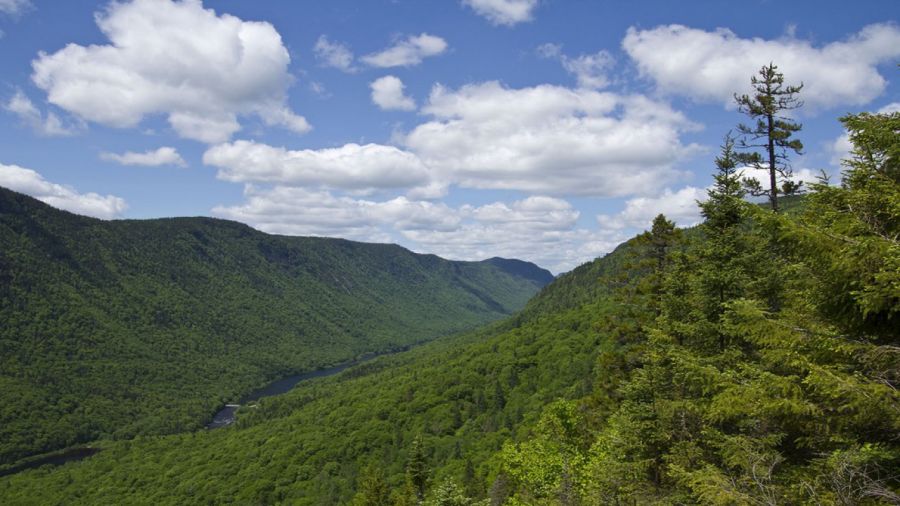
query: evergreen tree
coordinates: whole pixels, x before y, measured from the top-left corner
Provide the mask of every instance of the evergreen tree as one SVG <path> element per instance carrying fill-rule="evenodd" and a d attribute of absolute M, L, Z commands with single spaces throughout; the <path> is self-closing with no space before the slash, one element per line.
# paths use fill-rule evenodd
<path fill-rule="evenodd" d="M 637 241 L 642 247 L 637 250 L 641 258 L 629 267 L 633 269 L 645 269 L 649 271 L 636 288 L 638 295 L 646 295 L 646 301 L 637 301 L 637 303 L 644 305 L 653 310 L 657 316 L 660 310 L 660 298 L 662 291 L 662 282 L 665 271 L 670 261 L 671 252 L 681 235 L 674 223 L 666 218 L 663 214 L 659 214 L 654 219 L 650 230 L 638 236 Z"/>
<path fill-rule="evenodd" d="M 766 190 L 756 178 L 747 178 L 743 181 L 751 194 L 759 196 L 768 195 L 773 211 L 778 212 L 778 175 L 785 179 L 782 190 L 789 194 L 799 191 L 800 185 L 789 180 L 792 174 L 788 159 L 788 152 L 800 153 L 803 148 L 802 142 L 791 137 L 803 127 L 782 112 L 802 107 L 802 102 L 795 96 L 803 89 L 803 84 L 798 86 L 784 85 L 784 75 L 777 71 L 777 66 L 771 63 L 758 70 L 759 77 L 751 76 L 751 84 L 755 91 L 753 95 L 734 95 L 740 111 L 750 117 L 755 123 L 751 125 L 739 124 L 738 129 L 741 135 L 740 148 L 750 150 L 738 157 L 740 161 L 756 168 L 767 170 L 769 177 L 769 186 Z M 764 154 L 760 154 L 759 149 L 763 150 Z"/>
<path fill-rule="evenodd" d="M 381 468 L 374 465 L 370 465 L 363 472 L 358 481 L 357 488 L 357 492 L 352 501 L 350 506 L 390 506 L 392 503 L 390 494 L 390 490 L 385 480 L 383 472 Z"/>
<path fill-rule="evenodd" d="M 472 500 L 466 496 L 461 486 L 451 479 L 446 479 L 433 490 L 432 497 L 424 504 L 427 506 L 468 506 L 472 505 Z"/>
<path fill-rule="evenodd" d="M 407 479 L 414 489 L 418 500 L 421 501 L 424 497 L 427 485 L 428 475 L 428 471 L 425 452 L 421 437 L 421 435 L 417 435 L 413 440 L 407 463 L 406 471 Z"/>
<path fill-rule="evenodd" d="M 713 338 L 717 341 L 719 350 L 723 350 L 726 344 L 725 335 L 719 327 L 720 319 L 728 302 L 743 295 L 750 280 L 749 267 L 746 262 L 749 245 L 744 229 L 747 219 L 747 204 L 743 199 L 745 195 L 737 170 L 738 157 L 734 150 L 734 140 L 729 133 L 724 140 L 720 156 L 715 159 L 716 173 L 706 201 L 700 203 L 701 213 L 705 219 L 700 228 L 706 239 L 697 252 L 699 257 L 697 264 L 689 267 L 691 271 L 688 275 L 697 279 L 696 295 L 701 317 L 696 328 L 694 345 L 708 344 L 708 339 Z M 680 306 L 685 301 L 676 301 Z"/>

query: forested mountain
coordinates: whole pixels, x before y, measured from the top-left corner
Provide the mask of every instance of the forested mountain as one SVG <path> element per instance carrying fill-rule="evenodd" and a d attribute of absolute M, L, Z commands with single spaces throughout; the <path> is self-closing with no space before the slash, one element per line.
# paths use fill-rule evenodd
<path fill-rule="evenodd" d="M 900 502 L 900 358 L 900 247 L 900 114 L 851 116 L 843 119 L 855 148 L 840 186 L 819 185 L 787 214 L 746 202 L 731 138 L 726 138 L 707 200 L 702 204 L 703 224 L 689 231 L 679 230 L 661 214 L 650 229 L 610 254 L 557 278 L 515 316 L 468 334 L 441 338 L 405 353 L 379 358 L 328 379 L 301 384 L 289 393 L 243 409 L 233 428 L 102 442 L 103 451 L 82 462 L 0 477 L 0 502 L 20 504 L 195 503 L 408 505 L 783 504 L 895 504 Z"/>
<path fill-rule="evenodd" d="M 516 310 L 553 277 L 550 273 L 526 262 L 498 259 L 475 262 L 453 262 L 431 255 L 418 255 L 395 245 L 358 243 L 339 239 L 287 237 L 264 234 L 239 223 L 206 218 L 103 221 L 59 211 L 32 198 L 0 188 L 0 439 L 0 467 L 30 455 L 102 437 L 129 438 L 136 435 L 183 432 L 200 429 L 220 405 L 273 378 L 352 360 L 363 354 L 386 352 L 488 323 Z"/>

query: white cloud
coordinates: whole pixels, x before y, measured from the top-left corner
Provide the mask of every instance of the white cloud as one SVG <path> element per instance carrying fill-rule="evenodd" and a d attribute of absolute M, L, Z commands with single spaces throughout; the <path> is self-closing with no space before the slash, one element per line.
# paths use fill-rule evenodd
<path fill-rule="evenodd" d="M 299 133 L 310 130 L 309 123 L 286 107 L 286 90 L 292 79 L 286 70 L 291 59 L 278 33 L 270 23 L 245 21 L 227 14 L 217 15 L 212 9 L 204 9 L 200 0 L 135 0 L 128 3 L 112 3 L 96 17 L 97 24 L 111 44 L 85 46 L 70 44 L 55 53 L 42 53 L 32 62 L 34 83 L 47 92 L 49 102 L 89 121 L 120 128 L 135 127 L 146 115 L 165 114 L 174 130 L 183 137 L 209 143 L 225 141 L 240 128 L 239 115 L 255 114 L 271 125 L 278 125 Z"/>
<path fill-rule="evenodd" d="M 161 147 L 157 149 L 140 153 L 128 151 L 122 154 L 104 152 L 100 154 L 100 158 L 104 160 L 111 161 L 124 165 L 157 166 L 171 165 L 185 168 L 187 164 L 174 147 Z"/>
<path fill-rule="evenodd" d="M 695 225 L 702 220 L 697 202 L 707 200 L 707 189 L 688 186 L 674 192 L 667 188 L 659 195 L 652 197 L 640 197 L 627 200 L 623 211 L 615 215 L 601 215 L 596 218 L 601 227 L 616 230 L 627 228 L 647 229 L 655 217 L 661 213 L 665 215 L 667 219 L 674 221 L 678 226 L 685 227 Z"/>
<path fill-rule="evenodd" d="M 434 119 L 416 127 L 400 141 L 432 170 L 436 178 L 470 188 L 519 190 L 532 193 L 619 196 L 652 192 L 680 177 L 673 165 L 698 149 L 680 142 L 680 133 L 697 127 L 667 105 L 639 96 L 622 96 L 583 89 L 576 90 L 547 85 L 511 90 L 496 82 L 466 85 L 455 91 L 436 85 L 422 111 Z"/>
<path fill-rule="evenodd" d="M 0 13 L 2 13 L 14 16 L 21 14 L 32 6 L 30 0 L 0 0 Z"/>
<path fill-rule="evenodd" d="M 893 102 L 881 108 L 876 112 L 879 114 L 888 114 L 900 112 L 900 102 Z"/>
<path fill-rule="evenodd" d="M 244 140 L 240 140 L 232 143 L 213 146 L 204 153 L 203 163 L 219 168 L 218 178 L 226 180 L 240 182 L 273 182 L 361 190 L 377 188 L 403 188 L 422 185 L 429 182 L 428 170 L 415 155 L 391 146 L 373 144 L 361 145 L 351 143 L 337 148 L 292 150 Z"/>
<path fill-rule="evenodd" d="M 315 191 L 302 188 L 279 186 L 266 190 L 248 184 L 245 188 L 245 203 L 238 206 L 220 206 L 213 209 L 215 215 L 248 223 L 265 232 L 298 235 L 337 236 L 370 241 L 390 241 L 390 234 L 382 228 L 391 227 L 407 230 L 441 230 L 455 228 L 459 223 L 459 215 L 443 204 L 420 201 L 411 201 L 404 197 L 399 197 L 383 202 L 377 202 L 336 196 L 327 191 Z"/>
<path fill-rule="evenodd" d="M 351 50 L 344 44 L 330 41 L 325 35 L 321 35 L 317 40 L 313 48 L 315 56 L 321 63 L 324 66 L 335 68 L 347 73 L 353 73 L 359 70 L 354 64 L 354 56 Z"/>
<path fill-rule="evenodd" d="M 415 36 L 410 36 L 405 39 L 398 41 L 395 45 L 380 52 L 367 55 L 360 58 L 368 65 L 381 68 L 418 65 L 424 58 L 441 54 L 448 48 L 445 39 L 425 33 Z"/>
<path fill-rule="evenodd" d="M 127 206 L 123 199 L 112 195 L 102 196 L 96 193 L 79 193 L 70 187 L 52 183 L 46 180 L 37 172 L 20 166 L 0 164 L 0 185 L 18 192 L 27 194 L 52 206 L 79 214 L 105 219 L 110 219 L 120 215 L 126 210 Z"/>
<path fill-rule="evenodd" d="M 398 242 L 414 250 L 425 251 L 453 259 L 476 260 L 497 256 L 530 260 L 557 272 L 567 270 L 610 250 L 624 238 L 618 231 L 591 232 L 576 226 L 578 212 L 566 201 L 552 197 L 534 196 L 510 203 L 496 202 L 482 206 L 450 207 L 444 204 L 399 197 L 381 202 L 335 195 L 330 192 L 283 186 L 265 189 L 249 185 L 245 187 L 245 203 L 234 206 L 220 206 L 213 209 L 213 214 L 225 218 L 239 220 L 267 232 L 296 235 L 336 236 L 375 242 Z"/>
<path fill-rule="evenodd" d="M 678 25 L 661 26 L 648 30 L 629 28 L 622 46 L 636 64 L 642 75 L 652 78 L 662 92 L 680 94 L 697 99 L 733 103 L 733 93 L 749 92 L 750 78 L 764 65 L 774 61 L 789 84 L 805 84 L 800 97 L 811 107 L 831 107 L 839 105 L 859 105 L 867 103 L 882 94 L 887 82 L 877 69 L 878 64 L 895 60 L 900 54 L 900 28 L 893 24 L 872 24 L 847 39 L 817 47 L 810 42 L 789 36 L 775 40 L 741 38 L 728 29 L 720 28 L 712 32 Z"/>
<path fill-rule="evenodd" d="M 569 229 L 575 225 L 580 213 L 571 206 L 567 201 L 557 198 L 542 196 L 532 196 L 522 200 L 514 202 L 510 205 L 500 202 L 489 204 L 479 207 L 464 207 L 463 209 L 480 222 L 484 224 L 501 224 L 513 226 L 532 231 Z"/>
<path fill-rule="evenodd" d="M 24 95 L 21 91 L 17 91 L 3 107 L 9 112 L 14 114 L 20 118 L 20 120 L 31 128 L 38 134 L 48 136 L 66 136 L 73 135 L 76 131 L 74 128 L 64 125 L 57 115 L 50 111 L 45 115 L 41 113 L 28 97 Z"/>
<path fill-rule="evenodd" d="M 602 50 L 594 54 L 580 55 L 574 58 L 564 57 L 561 61 L 562 65 L 567 71 L 575 76 L 580 87 L 597 89 L 606 87 L 611 83 L 608 74 L 615 63 L 614 59 L 608 51 Z"/>
<path fill-rule="evenodd" d="M 606 231 L 594 232 L 577 227 L 578 212 L 565 200 L 542 196 L 532 196 L 525 199 L 509 203 L 497 202 L 477 207 L 464 206 L 458 210 L 463 219 L 457 227 L 443 230 L 433 229 L 402 230 L 401 235 L 410 243 L 412 248 L 436 253 L 447 258 L 466 260 L 478 260 L 495 256 L 528 260 L 556 272 L 566 271 L 613 249 L 624 237 L 617 231 Z"/>
<path fill-rule="evenodd" d="M 848 134 L 844 133 L 833 141 L 828 147 L 832 155 L 830 161 L 831 164 L 836 167 L 842 167 L 842 160 L 847 160 L 851 158 L 851 151 L 853 147 Z"/>
<path fill-rule="evenodd" d="M 400 79 L 394 76 L 389 75 L 380 78 L 370 83 L 372 101 L 382 109 L 387 110 L 401 110 L 408 111 L 416 109 L 415 101 L 404 94 L 404 85 Z"/>
<path fill-rule="evenodd" d="M 610 84 L 609 74 L 615 64 L 615 60 L 609 51 L 601 50 L 593 54 L 583 54 L 576 57 L 571 57 L 563 53 L 560 44 L 545 43 L 537 48 L 538 55 L 544 58 L 557 59 L 566 71 L 575 76 L 579 87 L 593 89 L 599 89 L 604 88 Z"/>
<path fill-rule="evenodd" d="M 472 8 L 478 14 L 486 18 L 493 24 L 511 26 L 523 22 L 532 20 L 532 12 L 538 4 L 538 0 L 463 0 L 463 4 Z"/>
<path fill-rule="evenodd" d="M 546 85 L 512 90 L 494 82 L 465 86 L 454 91 L 436 85 L 422 111 L 433 118 L 404 133 L 398 133 L 394 141 L 400 146 L 348 144 L 338 148 L 291 150 L 243 140 L 210 148 L 204 156 L 204 163 L 220 168 L 219 177 L 230 181 L 265 182 L 360 191 L 391 188 L 407 188 L 409 198 L 439 198 L 453 185 L 469 188 L 518 190 L 529 193 L 616 196 L 652 193 L 683 177 L 674 165 L 700 149 L 696 146 L 682 144 L 680 134 L 697 127 L 666 104 L 639 97 Z M 402 92 L 400 80 L 387 87 Z"/>

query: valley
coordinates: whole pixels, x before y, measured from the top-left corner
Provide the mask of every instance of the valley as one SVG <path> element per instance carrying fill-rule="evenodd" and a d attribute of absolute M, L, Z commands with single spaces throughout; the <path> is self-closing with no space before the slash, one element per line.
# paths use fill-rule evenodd
<path fill-rule="evenodd" d="M 553 277 L 548 272 L 513 261 L 449 262 L 432 255 L 417 255 L 396 246 L 354 243 L 340 240 L 270 236 L 233 222 L 205 219 L 183 219 L 105 222 L 61 212 L 26 196 L 0 188 L 0 300 L 0 372 L 0 466 L 10 466 L 20 459 L 98 439 L 192 431 L 205 426 L 219 407 L 275 379 L 339 365 L 372 354 L 389 352 L 498 319 L 514 311 Z"/>

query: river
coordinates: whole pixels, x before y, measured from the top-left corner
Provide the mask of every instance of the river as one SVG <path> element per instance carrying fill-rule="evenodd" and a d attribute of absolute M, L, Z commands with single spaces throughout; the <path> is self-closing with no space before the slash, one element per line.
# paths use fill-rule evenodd
<path fill-rule="evenodd" d="M 359 360 L 328 368 L 308 372 L 279 379 L 249 393 L 235 403 L 228 403 L 214 415 L 213 421 L 206 425 L 206 429 L 218 429 L 232 424 L 235 420 L 235 413 L 240 406 L 257 401 L 265 397 L 283 394 L 289 391 L 300 382 L 305 380 L 330 376 L 375 357 L 374 355 Z"/>
<path fill-rule="evenodd" d="M 289 391 L 301 381 L 334 375 L 354 366 L 373 359 L 382 355 L 370 354 L 354 361 L 332 367 L 312 371 L 279 379 L 272 382 L 247 394 L 236 403 L 230 403 L 217 412 L 212 421 L 205 427 L 210 430 L 228 426 L 234 422 L 236 410 L 242 405 L 260 400 L 265 397 L 283 394 Z M 47 465 L 56 466 L 70 462 L 82 460 L 101 451 L 99 448 L 81 447 L 66 450 L 48 455 L 5 469 L 0 470 L 0 477 Z M 390 354 L 408 350 L 409 346 L 385 354 Z"/>
<path fill-rule="evenodd" d="M 347 369 L 383 355 L 393 354 L 408 350 L 411 346 L 406 346 L 400 349 L 379 354 L 370 354 L 354 361 L 328 368 L 316 370 L 279 379 L 249 393 L 235 403 L 228 403 L 215 414 L 213 419 L 205 428 L 210 429 L 218 429 L 232 424 L 235 420 L 235 413 L 239 407 L 266 397 L 283 394 L 289 391 L 302 381 L 334 375 Z"/>
<path fill-rule="evenodd" d="M 99 448 L 83 447 L 79 448 L 73 448 L 34 459 L 0 471 L 0 477 L 17 473 L 25 470 L 37 468 L 46 465 L 56 466 L 64 464 L 68 462 L 81 460 L 91 456 L 101 451 Z"/>

